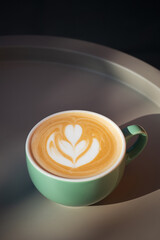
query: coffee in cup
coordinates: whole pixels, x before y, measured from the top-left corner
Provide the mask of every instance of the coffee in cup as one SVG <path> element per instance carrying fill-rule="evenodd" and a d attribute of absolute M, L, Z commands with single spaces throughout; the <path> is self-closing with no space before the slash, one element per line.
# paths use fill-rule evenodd
<path fill-rule="evenodd" d="M 124 174 L 125 166 L 127 165 L 142 152 L 146 145 L 148 137 L 144 128 L 137 125 L 128 126 L 121 130 L 114 122 L 106 117 L 99 114 L 87 111 L 77 110 L 56 113 L 42 120 L 36 125 L 32 129 L 28 135 L 26 142 L 26 157 L 28 170 L 32 181 L 38 190 L 47 198 L 58 203 L 69 206 L 83 206 L 90 205 L 99 201 L 106 197 L 116 188 Z M 127 142 L 135 136 L 139 137 L 131 147 L 127 149 Z"/>
<path fill-rule="evenodd" d="M 83 111 L 72 111 L 70 112 L 64 112 L 56 114 L 46 119 L 37 126 L 32 134 L 30 141 L 30 150 L 34 160 L 39 166 L 50 173 L 60 177 L 77 179 L 89 177 L 97 175 L 107 170 L 115 165 L 124 150 L 121 133 L 117 127 L 109 120 L 97 114 Z"/>

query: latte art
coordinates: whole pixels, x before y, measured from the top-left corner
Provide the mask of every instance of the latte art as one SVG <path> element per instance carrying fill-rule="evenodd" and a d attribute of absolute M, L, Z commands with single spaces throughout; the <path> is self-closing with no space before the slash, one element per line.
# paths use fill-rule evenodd
<path fill-rule="evenodd" d="M 42 168 L 52 174 L 66 178 L 84 178 L 93 176 L 101 173 L 112 167 L 116 162 L 122 150 L 122 141 L 120 136 L 113 124 L 97 114 L 83 111 L 68 111 L 53 115 L 38 124 L 32 134 L 30 141 L 30 152 L 35 162 Z"/>
<path fill-rule="evenodd" d="M 48 154 L 52 159 L 58 163 L 69 167 L 76 168 L 86 164 L 90 162 L 96 157 L 100 150 L 100 146 L 99 141 L 95 138 L 93 138 L 92 143 L 88 143 L 90 142 L 86 140 L 83 140 L 79 141 L 81 137 L 82 133 L 82 127 L 79 125 L 74 125 L 76 126 L 71 125 L 67 125 L 65 128 L 65 136 L 67 140 L 65 140 L 59 136 L 60 137 L 56 137 L 56 133 L 52 133 L 47 142 L 47 150 Z"/>

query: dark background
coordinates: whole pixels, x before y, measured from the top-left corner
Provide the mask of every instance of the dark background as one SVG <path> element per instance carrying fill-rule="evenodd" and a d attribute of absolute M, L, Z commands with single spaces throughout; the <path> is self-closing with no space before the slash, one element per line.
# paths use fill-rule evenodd
<path fill-rule="evenodd" d="M 7 2 L 1 3 L 0 26 L 0 36 L 7 35 L 37 35 L 58 36 L 83 40 L 100 44 L 114 48 L 139 58 L 160 69 L 160 25 L 159 8 L 158 3 L 153 2 L 141 1 L 137 2 L 133 1 L 92 1 L 88 2 L 76 1 L 13 1 L 9 3 Z"/>

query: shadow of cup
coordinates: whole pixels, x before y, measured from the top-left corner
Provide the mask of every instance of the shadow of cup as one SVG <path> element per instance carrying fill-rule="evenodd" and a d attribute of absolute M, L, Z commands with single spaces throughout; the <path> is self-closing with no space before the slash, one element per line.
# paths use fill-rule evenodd
<path fill-rule="evenodd" d="M 160 161 L 159 157 L 160 153 L 159 152 L 160 146 L 159 142 L 160 134 L 160 114 L 156 114 L 152 115 L 149 115 L 139 118 L 133 120 L 120 127 L 122 129 L 129 125 L 136 124 L 140 125 L 144 127 L 148 134 L 148 143 L 146 147 L 143 152 L 126 167 L 124 175 L 121 181 L 115 190 L 107 197 L 101 201 L 95 204 L 98 205 L 102 205 L 118 203 L 134 199 L 143 196 L 159 189 L 160 185 Z"/>

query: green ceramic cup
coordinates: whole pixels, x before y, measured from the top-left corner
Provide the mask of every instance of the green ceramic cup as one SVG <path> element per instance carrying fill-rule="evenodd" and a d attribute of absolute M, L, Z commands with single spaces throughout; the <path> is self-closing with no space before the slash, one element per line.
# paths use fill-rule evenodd
<path fill-rule="evenodd" d="M 93 204 L 101 200 L 110 194 L 116 187 L 119 183 L 124 173 L 125 167 L 129 163 L 140 154 L 145 147 L 148 139 L 146 131 L 140 126 L 136 125 L 132 125 L 127 127 L 122 130 L 111 120 L 99 114 L 93 113 L 102 117 L 111 122 L 116 128 L 122 139 L 123 145 L 121 154 L 117 160 L 115 165 L 108 170 L 96 176 L 87 178 L 79 179 L 72 179 L 60 177 L 51 174 L 39 167 L 33 159 L 30 152 L 30 138 L 34 130 L 39 123 L 31 130 L 27 138 L 25 147 L 26 151 L 26 155 L 27 165 L 30 177 L 35 186 L 39 191 L 42 194 L 47 198 L 53 201 L 63 205 L 72 206 L 84 206 Z M 126 150 L 128 141 L 136 135 L 138 135 L 138 138 L 134 144 Z M 45 119 L 40 122 L 41 124 Z"/>

